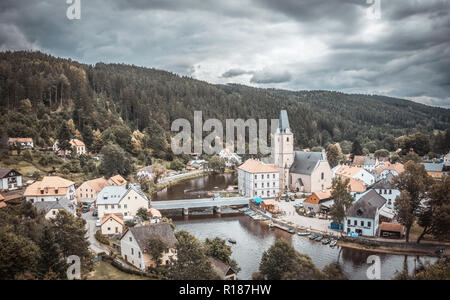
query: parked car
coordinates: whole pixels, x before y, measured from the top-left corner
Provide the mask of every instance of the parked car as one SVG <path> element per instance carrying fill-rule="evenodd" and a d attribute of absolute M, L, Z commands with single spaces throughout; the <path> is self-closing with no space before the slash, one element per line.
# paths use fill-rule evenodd
<path fill-rule="evenodd" d="M 96 222 L 96 227 L 100 227 L 101 225 L 101 221 L 99 218 Z"/>
<path fill-rule="evenodd" d="M 86 213 L 90 211 L 90 206 L 83 206 L 82 211 L 84 213 Z"/>
<path fill-rule="evenodd" d="M 98 215 L 98 209 L 97 208 L 95 209 L 94 210 L 92 214 L 92 216 L 97 217 Z"/>

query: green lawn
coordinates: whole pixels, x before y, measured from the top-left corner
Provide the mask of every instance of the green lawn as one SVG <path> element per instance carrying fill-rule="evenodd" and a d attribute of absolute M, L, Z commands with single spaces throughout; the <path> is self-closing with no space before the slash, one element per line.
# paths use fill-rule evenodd
<path fill-rule="evenodd" d="M 138 275 L 132 275 L 121 271 L 113 266 L 109 262 L 99 261 L 101 262 L 96 262 L 94 267 L 94 271 L 89 275 L 88 280 L 149 280 L 149 278 L 137 276 Z"/>

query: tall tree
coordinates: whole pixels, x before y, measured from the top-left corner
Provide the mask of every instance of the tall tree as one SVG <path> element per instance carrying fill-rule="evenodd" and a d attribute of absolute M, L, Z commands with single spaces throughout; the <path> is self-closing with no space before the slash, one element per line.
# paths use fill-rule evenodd
<path fill-rule="evenodd" d="M 409 242 L 409 235 L 411 227 L 413 224 L 416 216 L 420 215 L 420 206 L 422 200 L 426 200 L 428 187 L 432 185 L 433 181 L 431 177 L 429 177 L 423 165 L 409 160 L 404 166 L 406 170 L 394 179 L 394 184 L 398 190 L 403 191 L 399 198 L 401 201 L 396 200 L 395 209 L 399 218 L 406 229 L 406 242 Z"/>
<path fill-rule="evenodd" d="M 70 141 L 72 138 L 72 134 L 68 125 L 66 122 L 62 122 L 57 136 L 58 144 L 58 148 L 64 152 L 72 150 L 72 144 L 71 146 Z"/>
<path fill-rule="evenodd" d="M 204 280 L 219 279 L 212 267 L 205 253 L 205 250 L 201 242 L 189 233 L 185 231 L 180 231 L 176 233 L 177 243 L 176 242 L 177 259 L 173 262 L 169 268 L 169 277 L 174 280 Z"/>
<path fill-rule="evenodd" d="M 329 144 L 326 149 L 326 153 L 328 161 L 331 167 L 332 168 L 333 168 L 338 165 L 342 158 L 342 152 L 340 148 L 339 144 Z"/>
<path fill-rule="evenodd" d="M 161 262 L 164 253 L 168 248 L 167 244 L 161 239 L 162 238 L 158 236 L 156 237 L 150 237 L 147 243 L 147 250 L 148 252 L 151 256 L 154 262 L 157 267 L 161 265 L 162 261 Z"/>
<path fill-rule="evenodd" d="M 351 154 L 351 158 L 352 160 L 355 156 L 362 155 L 363 155 L 363 150 L 361 145 L 359 141 L 360 140 L 355 140 L 352 145 Z"/>
<path fill-rule="evenodd" d="M 343 179 L 339 177 L 333 178 L 332 185 L 331 197 L 334 201 L 334 205 L 330 208 L 330 214 L 334 222 L 341 224 L 344 220 L 347 209 L 349 209 L 353 203 L 354 199 L 349 192 L 349 187 L 350 179 L 348 178 Z"/>
<path fill-rule="evenodd" d="M 121 147 L 116 144 L 108 144 L 102 148 L 101 153 L 103 154 L 101 162 L 99 168 L 100 173 L 106 177 L 110 177 L 116 174 L 120 174 L 124 176 L 128 175 L 133 171 L 133 167 L 132 160 L 129 154 L 124 151 Z"/>
<path fill-rule="evenodd" d="M 239 272 L 240 270 L 236 261 L 231 258 L 232 252 L 231 246 L 227 245 L 226 240 L 217 237 L 213 239 L 206 239 L 204 243 L 206 255 L 215 258 L 232 267 L 235 272 Z"/>

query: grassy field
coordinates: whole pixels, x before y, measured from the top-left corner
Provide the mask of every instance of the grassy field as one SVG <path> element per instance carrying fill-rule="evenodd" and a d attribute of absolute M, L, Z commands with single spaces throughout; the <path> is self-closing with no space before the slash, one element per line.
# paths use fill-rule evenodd
<path fill-rule="evenodd" d="M 95 263 L 94 271 L 89 275 L 88 280 L 149 280 L 149 278 L 129 274 L 121 271 L 116 268 L 107 262 L 101 261 Z"/>

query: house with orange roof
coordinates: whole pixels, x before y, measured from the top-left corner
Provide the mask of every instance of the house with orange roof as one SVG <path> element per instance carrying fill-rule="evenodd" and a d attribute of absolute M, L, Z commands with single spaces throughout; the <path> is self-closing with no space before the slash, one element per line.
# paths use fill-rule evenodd
<path fill-rule="evenodd" d="M 33 203 L 38 202 L 53 201 L 57 201 L 64 198 L 70 201 L 75 201 L 75 183 L 69 180 L 56 176 L 45 176 L 41 181 L 37 181 L 32 184 L 26 188 L 24 194 L 25 200 Z"/>
<path fill-rule="evenodd" d="M 83 141 L 76 139 L 72 139 L 68 142 L 71 144 L 73 150 L 74 148 L 75 150 L 75 154 L 77 155 L 81 155 L 86 154 L 86 147 Z M 61 150 L 60 152 L 59 144 L 58 140 L 56 140 L 53 145 L 53 151 L 61 155 L 68 155 L 72 154 L 72 151 L 70 150 L 66 150 L 66 152 L 64 154 Z"/>
<path fill-rule="evenodd" d="M 123 230 L 125 226 L 123 219 L 123 215 L 121 214 L 107 214 L 102 218 L 100 228 L 101 226 L 101 231 L 103 235 L 115 235 L 122 234 Z"/>
<path fill-rule="evenodd" d="M 111 185 L 109 181 L 103 177 L 95 179 L 87 181 L 86 181 L 79 186 L 76 190 L 76 198 L 78 203 L 94 203 L 94 206 L 98 193 L 105 187 Z"/>
<path fill-rule="evenodd" d="M 366 170 L 360 167 L 348 166 L 343 165 L 336 169 L 335 173 L 335 177 L 336 176 L 347 178 L 351 178 L 356 179 L 361 181 L 365 184 L 364 185 L 368 186 L 374 183 L 375 182 L 375 178 L 373 174 L 372 174 Z"/>
<path fill-rule="evenodd" d="M 279 192 L 279 171 L 275 168 L 273 164 L 267 164 L 253 159 L 249 159 L 238 168 L 238 185 L 239 193 L 244 196 L 249 197 L 273 198 L 278 196 Z"/>
<path fill-rule="evenodd" d="M 8 146 L 19 146 L 21 150 L 22 149 L 33 149 L 34 147 L 34 143 L 32 138 L 9 138 L 8 141 Z"/>
<path fill-rule="evenodd" d="M 108 179 L 109 185 L 116 186 L 122 186 L 127 184 L 128 183 L 126 179 L 124 179 L 120 174 L 113 176 Z"/>
<path fill-rule="evenodd" d="M 314 192 L 303 202 L 304 208 L 310 210 L 308 211 L 320 212 L 321 208 L 321 205 L 326 202 L 331 201 L 331 189 L 325 189 L 327 190 L 318 191 Z"/>
<path fill-rule="evenodd" d="M 360 194 L 364 193 L 367 189 L 363 181 L 354 178 L 350 178 L 349 187 L 349 191 L 352 196 L 356 199 Z"/>

